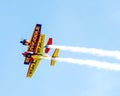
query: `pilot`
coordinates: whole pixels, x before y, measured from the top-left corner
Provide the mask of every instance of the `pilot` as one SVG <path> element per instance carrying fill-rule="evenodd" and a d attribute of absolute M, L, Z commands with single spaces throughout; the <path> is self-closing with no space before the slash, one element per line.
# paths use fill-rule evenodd
<path fill-rule="evenodd" d="M 31 43 L 27 40 L 25 39 L 22 41 L 19 42 L 22 43 L 24 45 L 29 46 L 30 44 Z"/>

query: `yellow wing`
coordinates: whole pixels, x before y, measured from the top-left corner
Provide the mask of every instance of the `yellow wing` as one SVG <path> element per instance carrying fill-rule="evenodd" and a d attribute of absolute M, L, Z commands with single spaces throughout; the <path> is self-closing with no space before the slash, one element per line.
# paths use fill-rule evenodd
<path fill-rule="evenodd" d="M 44 44 L 45 36 L 44 34 L 41 34 L 39 39 L 38 42 L 35 53 L 41 55 L 43 55 Z"/>
<path fill-rule="evenodd" d="M 29 67 L 26 77 L 30 77 L 30 79 L 33 75 L 41 59 L 33 59 L 33 61 L 29 66 Z"/>
<path fill-rule="evenodd" d="M 36 24 L 35 28 L 33 32 L 33 34 L 30 41 L 30 44 L 27 51 L 30 51 L 35 53 L 36 49 L 36 47 L 38 44 L 38 40 L 40 40 L 41 32 L 41 26 L 43 25 L 39 24 Z M 32 58 L 28 58 L 26 57 L 24 61 L 24 64 L 29 64 L 29 63 L 31 59 Z"/>
<path fill-rule="evenodd" d="M 38 42 L 37 42 L 40 37 L 41 33 L 41 24 L 36 24 L 33 34 L 30 41 L 30 46 L 28 47 L 28 51 L 35 52 L 36 51 L 35 48 L 36 47 Z"/>
<path fill-rule="evenodd" d="M 34 73 L 41 59 L 39 57 L 43 55 L 44 43 L 45 35 L 43 34 L 41 34 L 39 39 L 38 42 L 37 47 L 36 45 L 36 50 L 35 53 L 37 54 L 32 56 L 33 60 L 31 64 L 29 65 L 28 74 L 27 72 L 27 77 L 32 77 L 32 76 Z"/>
<path fill-rule="evenodd" d="M 54 66 L 56 62 L 56 60 L 54 58 L 58 57 L 59 50 L 60 49 L 56 48 L 52 56 L 53 59 L 51 60 L 51 64 L 49 65 Z"/>

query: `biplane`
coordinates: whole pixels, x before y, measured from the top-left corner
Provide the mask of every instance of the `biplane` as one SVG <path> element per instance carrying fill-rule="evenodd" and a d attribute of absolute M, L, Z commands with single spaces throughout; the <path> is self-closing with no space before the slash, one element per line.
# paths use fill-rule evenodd
<path fill-rule="evenodd" d="M 32 77 L 36 69 L 39 64 L 39 62 L 44 58 L 39 58 L 42 57 L 46 58 L 48 55 L 46 55 L 50 50 L 49 45 L 52 45 L 52 38 L 49 38 L 47 43 L 48 44 L 44 45 L 45 38 L 45 34 L 41 34 L 41 26 L 43 25 L 39 24 L 36 24 L 35 28 L 33 32 L 33 34 L 30 40 L 30 41 L 25 39 L 19 42 L 22 43 L 24 45 L 28 46 L 27 52 L 26 50 L 24 53 L 21 54 L 25 57 L 24 64 L 29 65 L 28 71 L 26 77 Z M 51 57 L 52 58 L 51 61 L 50 65 L 53 66 L 55 65 L 56 61 L 54 58 L 58 57 L 59 50 L 60 49 L 56 48 L 53 53 Z"/>

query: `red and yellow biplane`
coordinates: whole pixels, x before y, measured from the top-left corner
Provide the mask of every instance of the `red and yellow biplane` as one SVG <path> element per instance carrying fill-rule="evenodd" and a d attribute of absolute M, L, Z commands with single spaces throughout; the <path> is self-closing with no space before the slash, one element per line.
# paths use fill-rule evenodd
<path fill-rule="evenodd" d="M 48 57 L 44 54 L 47 54 L 50 50 L 51 49 L 47 46 L 52 45 L 52 38 L 49 38 L 47 44 L 45 45 L 44 46 L 45 36 L 44 34 L 41 34 L 41 24 L 36 24 L 33 34 L 30 41 L 29 41 L 25 39 L 22 41 L 19 42 L 22 43 L 24 45 L 28 46 L 28 50 L 21 54 L 25 57 L 24 64 L 29 65 L 28 71 L 26 77 L 32 77 L 39 63 L 39 62 L 43 59 L 39 57 L 44 57 L 44 58 Z M 59 50 L 57 47 L 51 57 L 54 59 L 51 59 L 51 64 L 49 65 L 54 66 L 56 62 L 56 60 L 54 58 L 58 57 Z"/>

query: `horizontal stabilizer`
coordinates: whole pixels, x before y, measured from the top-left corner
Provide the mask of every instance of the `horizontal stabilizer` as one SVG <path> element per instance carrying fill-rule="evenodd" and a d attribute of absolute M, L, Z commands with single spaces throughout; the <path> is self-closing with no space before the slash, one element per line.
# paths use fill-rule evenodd
<path fill-rule="evenodd" d="M 52 38 L 49 38 L 47 43 L 45 47 L 46 47 L 45 52 L 46 53 L 48 53 L 50 49 L 49 47 L 48 49 L 48 45 L 52 45 Z"/>
<path fill-rule="evenodd" d="M 56 62 L 55 58 L 58 57 L 59 51 L 59 50 L 60 49 L 56 48 L 52 56 L 53 59 L 51 59 L 51 64 L 49 65 L 54 66 Z"/>

